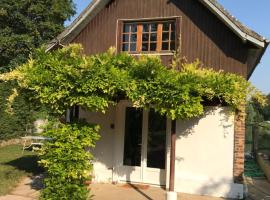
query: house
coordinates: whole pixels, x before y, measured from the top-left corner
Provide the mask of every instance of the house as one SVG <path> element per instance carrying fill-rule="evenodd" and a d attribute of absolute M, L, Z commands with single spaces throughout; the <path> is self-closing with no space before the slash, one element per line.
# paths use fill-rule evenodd
<path fill-rule="evenodd" d="M 133 108 L 129 101 L 121 101 L 115 106 L 111 106 L 106 114 L 88 112 L 81 108 L 74 113 L 80 117 L 101 125 L 101 138 L 94 151 L 95 158 L 94 165 L 94 182 L 128 182 L 164 186 L 172 191 L 221 197 L 243 198 L 244 188 L 243 182 L 244 160 L 244 138 L 245 134 L 244 117 L 238 114 L 232 115 L 227 107 L 210 106 L 206 108 L 207 112 L 201 118 L 184 121 L 177 121 L 174 128 L 172 121 L 159 115 L 152 110 L 142 110 Z M 71 43 L 82 43 L 86 54 L 95 54 L 105 52 L 110 46 L 115 46 L 118 52 L 124 51 L 133 55 L 150 54 L 160 55 L 163 63 L 169 65 L 172 59 L 174 50 L 180 48 L 182 56 L 184 56 L 191 62 L 198 58 L 202 63 L 215 69 L 237 74 L 249 79 L 270 42 L 245 26 L 232 16 L 215 0 L 93 0 L 90 4 L 69 27 L 47 46 L 49 51 Z M 176 131 L 176 140 L 172 140 L 171 129 Z"/>

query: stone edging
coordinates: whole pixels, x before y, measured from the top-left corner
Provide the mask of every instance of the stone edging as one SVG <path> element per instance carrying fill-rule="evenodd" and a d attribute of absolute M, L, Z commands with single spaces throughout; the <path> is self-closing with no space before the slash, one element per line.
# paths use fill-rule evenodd
<path fill-rule="evenodd" d="M 16 144 L 21 144 L 22 140 L 17 138 L 16 139 L 12 139 L 5 141 L 0 141 L 0 147 L 3 147 Z"/>

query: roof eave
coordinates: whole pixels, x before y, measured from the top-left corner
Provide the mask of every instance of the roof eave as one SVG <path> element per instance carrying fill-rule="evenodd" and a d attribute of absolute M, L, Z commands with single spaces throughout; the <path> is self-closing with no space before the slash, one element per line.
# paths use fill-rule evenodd
<path fill-rule="evenodd" d="M 249 73 L 247 77 L 248 81 L 250 79 L 252 75 L 256 68 L 256 67 L 260 62 L 266 50 L 269 45 L 270 42 L 267 38 L 265 41 L 265 46 L 262 50 L 259 57 L 258 57 L 256 62 L 254 66 L 250 72 Z"/>
<path fill-rule="evenodd" d="M 241 30 L 238 26 L 236 26 L 234 22 L 230 19 L 218 8 L 212 3 L 208 0 L 200 0 L 203 4 L 209 8 L 212 12 L 214 14 L 220 19 L 236 34 L 244 41 L 248 41 L 254 44 L 255 45 L 260 48 L 264 48 L 265 46 L 265 41 L 258 40 L 258 39 L 254 37 L 249 35 Z"/>
<path fill-rule="evenodd" d="M 85 21 L 89 21 L 96 16 L 96 15 L 99 11 L 101 9 L 110 1 L 108 0 L 93 0 L 91 4 L 82 12 L 82 14 L 77 17 L 70 26 L 66 28 L 66 30 L 59 35 L 58 35 L 56 39 L 49 44 L 47 48 L 47 51 L 49 51 L 55 47 L 59 42 L 63 42 L 64 40 L 64 44 L 70 42 L 70 40 L 74 39 L 73 37 L 69 38 L 67 37 L 74 35 L 73 32 L 78 31 L 78 29 L 82 29 L 84 27 L 82 27 L 85 23 Z M 66 42 L 65 39 L 68 38 L 68 39 Z"/>

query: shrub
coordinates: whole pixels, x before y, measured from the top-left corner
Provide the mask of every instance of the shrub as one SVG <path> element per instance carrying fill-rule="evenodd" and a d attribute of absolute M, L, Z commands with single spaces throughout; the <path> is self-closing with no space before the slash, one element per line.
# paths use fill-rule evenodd
<path fill-rule="evenodd" d="M 27 124 L 31 124 L 34 120 L 33 112 L 31 110 L 31 106 L 27 101 L 26 94 L 22 93 L 22 92 L 18 87 L 15 81 L 11 81 L 3 82 L 0 81 L 0 128 L 0 140 L 6 140 L 17 137 L 26 135 L 26 128 Z M 20 93 L 20 95 L 16 94 Z"/>
<path fill-rule="evenodd" d="M 87 149 L 95 147 L 95 143 L 99 138 L 98 131 L 100 126 L 81 123 L 76 124 L 59 124 L 57 128 L 52 129 L 46 132 L 45 136 L 51 138 L 42 148 L 40 154 L 41 159 L 40 164 L 48 171 L 44 181 L 45 187 L 41 194 L 41 200 L 58 200 L 60 199 L 65 200 L 84 200 L 90 197 L 89 192 L 84 182 L 91 179 L 91 174 L 92 166 L 91 161 L 93 157 L 91 153 Z"/>

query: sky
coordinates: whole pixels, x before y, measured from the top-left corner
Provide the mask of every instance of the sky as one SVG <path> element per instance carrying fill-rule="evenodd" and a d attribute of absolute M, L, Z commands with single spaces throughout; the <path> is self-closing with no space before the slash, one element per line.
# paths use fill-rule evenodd
<path fill-rule="evenodd" d="M 270 0 L 218 0 L 225 8 L 227 10 L 240 21 L 247 26 L 253 30 L 254 30 L 268 39 L 270 39 L 270 25 L 269 20 L 270 22 Z M 260 90 L 266 94 L 270 94 L 270 44 L 269 47 L 262 59 L 260 64 L 257 67 L 252 76 L 250 80 L 252 84 L 256 86 Z M 76 18 L 79 13 L 92 1 L 90 0 L 73 0 L 76 5 L 77 14 L 69 21 L 65 23 L 67 25 Z"/>

